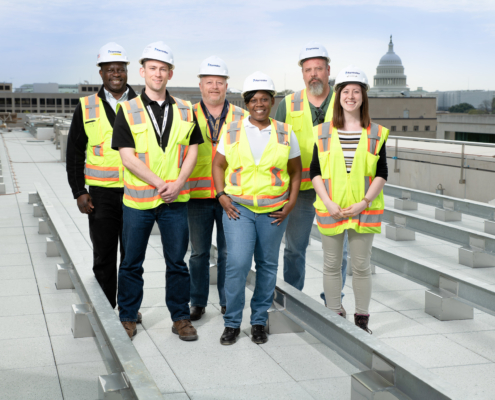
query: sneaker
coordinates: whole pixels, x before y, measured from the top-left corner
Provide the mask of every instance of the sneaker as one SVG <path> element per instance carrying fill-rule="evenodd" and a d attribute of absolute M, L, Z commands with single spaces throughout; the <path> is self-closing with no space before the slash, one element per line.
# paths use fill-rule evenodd
<path fill-rule="evenodd" d="M 178 334 L 180 339 L 186 341 L 194 341 L 198 339 L 198 335 L 196 330 L 191 323 L 190 319 L 182 319 L 184 320 L 175 321 L 173 324 L 172 331 L 174 334 Z"/>
<path fill-rule="evenodd" d="M 122 325 L 124 328 L 130 339 L 132 340 L 133 336 L 135 336 L 137 333 L 136 322 L 132 321 L 121 321 Z"/>
<path fill-rule="evenodd" d="M 205 307 L 201 307 L 193 306 L 190 309 L 190 317 L 191 321 L 195 321 L 200 320 L 203 314 L 205 314 Z"/>
<path fill-rule="evenodd" d="M 368 327 L 369 317 L 370 317 L 368 313 L 368 315 L 362 314 L 354 314 L 355 325 L 366 331 L 367 333 L 372 334 L 372 332 Z"/>
<path fill-rule="evenodd" d="M 221 306 L 221 314 L 223 314 L 223 316 L 226 312 L 226 306 Z"/>
<path fill-rule="evenodd" d="M 225 327 L 224 331 L 220 339 L 220 343 L 223 345 L 231 345 L 236 343 L 237 337 L 240 333 L 240 328 L 237 328 Z"/>
<path fill-rule="evenodd" d="M 253 325 L 251 330 L 252 338 L 252 342 L 256 343 L 257 344 L 262 344 L 267 342 L 268 341 L 268 337 L 265 331 L 265 326 L 261 325 Z"/>

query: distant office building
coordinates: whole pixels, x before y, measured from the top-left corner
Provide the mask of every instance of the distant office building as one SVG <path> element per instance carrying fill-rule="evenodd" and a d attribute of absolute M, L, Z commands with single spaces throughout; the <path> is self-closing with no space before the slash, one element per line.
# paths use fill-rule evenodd
<path fill-rule="evenodd" d="M 381 58 L 377 67 L 377 72 L 373 79 L 373 87 L 369 90 L 368 95 L 371 97 L 398 97 L 402 96 L 409 91 L 407 84 L 407 78 L 404 72 L 404 67 L 400 58 L 394 51 L 394 46 L 392 40 L 392 36 L 390 36 L 390 41 L 388 47 L 388 52 Z"/>
<path fill-rule="evenodd" d="M 399 97 L 369 97 L 370 115 L 373 121 L 389 129 L 390 135 L 399 136 L 406 136 L 432 138 L 436 137 L 437 122 L 436 109 L 436 99 L 431 97 Z"/>
<path fill-rule="evenodd" d="M 495 91 L 481 90 L 458 90 L 456 91 L 441 91 L 431 92 L 428 94 L 437 97 L 437 110 L 448 110 L 452 106 L 463 103 L 467 103 L 472 105 L 473 107 L 478 108 L 482 105 L 485 100 L 489 102 L 490 107 L 495 96 Z"/>

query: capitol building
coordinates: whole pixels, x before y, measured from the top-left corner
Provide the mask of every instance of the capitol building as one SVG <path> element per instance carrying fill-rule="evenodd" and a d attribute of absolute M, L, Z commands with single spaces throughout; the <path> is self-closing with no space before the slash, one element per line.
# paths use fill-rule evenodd
<path fill-rule="evenodd" d="M 379 64 L 377 67 L 377 72 L 373 79 L 373 87 L 369 90 L 368 95 L 371 97 L 390 97 L 409 96 L 409 89 L 407 86 L 407 78 L 405 74 L 401 59 L 394 51 L 394 45 L 392 39 L 391 35 L 387 53 L 381 57 Z"/>

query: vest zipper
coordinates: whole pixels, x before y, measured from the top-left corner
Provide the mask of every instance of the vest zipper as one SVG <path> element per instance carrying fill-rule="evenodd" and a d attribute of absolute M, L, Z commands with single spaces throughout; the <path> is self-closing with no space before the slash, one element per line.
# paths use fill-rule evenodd
<path fill-rule="evenodd" d="M 258 167 L 259 166 L 255 165 L 255 188 L 254 192 L 256 197 L 256 203 L 258 203 L 257 194 L 257 173 Z M 254 200 L 253 203 L 254 205 Z"/>

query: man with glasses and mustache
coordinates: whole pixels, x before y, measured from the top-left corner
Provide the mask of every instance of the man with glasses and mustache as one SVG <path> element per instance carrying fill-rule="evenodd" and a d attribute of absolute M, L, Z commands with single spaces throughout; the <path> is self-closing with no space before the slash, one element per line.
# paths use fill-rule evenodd
<path fill-rule="evenodd" d="M 296 205 L 290 215 L 286 231 L 284 257 L 284 280 L 300 290 L 304 287 L 306 256 L 306 252 L 315 215 L 314 203 L 316 199 L 316 194 L 310 178 L 310 166 L 313 153 L 314 143 L 312 134 L 313 127 L 332 120 L 334 101 L 334 93 L 329 84 L 330 70 L 330 60 L 326 48 L 319 43 L 311 41 L 300 50 L 298 65 L 302 68 L 302 74 L 306 89 L 297 92 L 286 96 L 284 101 L 280 103 L 276 113 L 275 119 L 292 125 L 300 146 L 303 170 L 300 190 Z M 347 239 L 346 237 L 342 267 L 344 285 L 347 262 Z"/>
<path fill-rule="evenodd" d="M 193 107 L 204 141 L 198 148 L 198 156 L 196 166 L 189 179 L 190 189 L 190 199 L 188 203 L 188 220 L 191 245 L 192 249 L 189 264 L 191 280 L 191 304 L 190 313 L 192 321 L 199 320 L 205 312 L 209 293 L 210 263 L 210 252 L 212 240 L 213 227 L 216 223 L 217 248 L 218 252 L 217 275 L 217 283 L 221 312 L 225 314 L 226 306 L 225 291 L 224 287 L 227 251 L 222 222 L 223 209 L 217 198 L 212 176 L 212 162 L 215 157 L 223 125 L 240 120 L 247 116 L 248 112 L 239 107 L 232 105 L 226 100 L 228 72 L 228 68 L 223 60 L 215 56 L 211 56 L 203 61 L 199 70 L 199 86 L 203 99 Z"/>

